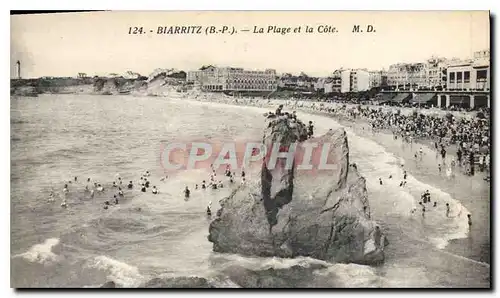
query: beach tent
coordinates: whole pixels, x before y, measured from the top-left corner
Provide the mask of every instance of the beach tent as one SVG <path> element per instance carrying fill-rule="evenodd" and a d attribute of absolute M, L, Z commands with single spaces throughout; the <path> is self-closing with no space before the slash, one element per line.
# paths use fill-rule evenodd
<path fill-rule="evenodd" d="M 411 95 L 410 93 L 399 93 L 393 98 L 392 98 L 390 102 L 400 104 L 408 102 Z"/>
<path fill-rule="evenodd" d="M 374 101 L 381 103 L 383 103 L 390 102 L 394 96 L 394 94 L 392 93 L 378 93 L 374 99 Z"/>

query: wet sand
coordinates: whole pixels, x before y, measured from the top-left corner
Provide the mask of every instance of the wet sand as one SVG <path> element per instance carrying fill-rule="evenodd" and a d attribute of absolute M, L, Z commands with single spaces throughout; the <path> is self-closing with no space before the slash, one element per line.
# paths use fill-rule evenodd
<path fill-rule="evenodd" d="M 460 172 L 458 166 L 454 169 L 455 177 L 450 178 L 446 177 L 446 168 L 442 165 L 442 172 L 438 171 L 438 164 L 443 165 L 441 158 L 433 148 L 420 142 L 415 142 L 411 145 L 403 142 L 400 138 L 394 140 L 392 135 L 385 132 L 372 133 L 369 125 L 366 121 L 358 120 L 356 122 L 340 120 L 341 124 L 351 128 L 357 135 L 368 138 L 382 145 L 388 151 L 403 159 L 407 172 L 421 181 L 434 186 L 448 193 L 454 198 L 460 201 L 471 213 L 472 225 L 467 239 L 456 239 L 451 241 L 445 250 L 458 255 L 481 262 L 490 264 L 490 184 L 482 179 L 486 176 L 486 172 L 480 172 L 477 168 L 475 176 L 467 176 Z M 446 158 L 448 165 L 452 157 L 456 159 L 456 151 L 449 149 Z M 414 158 L 414 154 L 422 147 L 424 154 L 422 160 Z"/>

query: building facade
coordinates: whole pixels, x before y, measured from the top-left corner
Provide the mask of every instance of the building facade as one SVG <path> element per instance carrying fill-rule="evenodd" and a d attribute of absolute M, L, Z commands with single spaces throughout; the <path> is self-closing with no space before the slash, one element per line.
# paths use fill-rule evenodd
<path fill-rule="evenodd" d="M 242 68 L 224 67 L 220 68 L 218 67 L 210 66 L 201 70 L 188 72 L 186 78 L 186 82 L 199 82 L 202 90 L 207 91 L 273 91 L 277 89 L 276 71 L 272 69 L 268 69 L 263 71 L 245 70 Z"/>
<path fill-rule="evenodd" d="M 454 63 L 448 66 L 447 71 L 447 90 L 452 91 L 490 91 L 490 67 L 489 62 L 482 60 L 467 60 Z"/>
<path fill-rule="evenodd" d="M 382 87 L 387 85 L 387 72 L 384 70 L 380 70 L 382 71 L 375 70 L 377 71 L 369 71 L 369 89 L 378 87 Z"/>
<path fill-rule="evenodd" d="M 444 58 L 432 57 L 427 60 L 427 73 L 426 88 L 429 89 L 437 89 L 435 88 L 444 89 L 446 86 L 446 72 L 447 66 L 449 62 Z"/>
<path fill-rule="evenodd" d="M 370 81 L 369 72 L 365 69 L 351 69 L 349 70 L 343 70 L 341 73 L 341 93 L 352 92 L 358 92 L 365 91 L 370 89 Z"/>
<path fill-rule="evenodd" d="M 427 63 L 398 63 L 390 66 L 388 71 L 387 80 L 388 85 L 393 87 L 397 90 L 413 90 L 424 89 L 428 87 L 427 80 Z"/>

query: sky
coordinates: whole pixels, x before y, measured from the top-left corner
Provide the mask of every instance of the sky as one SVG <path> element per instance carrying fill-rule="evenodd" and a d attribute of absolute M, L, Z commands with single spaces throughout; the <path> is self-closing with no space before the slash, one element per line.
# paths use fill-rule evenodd
<path fill-rule="evenodd" d="M 466 58 L 472 57 L 474 51 L 489 49 L 490 39 L 489 13 L 485 11 L 429 11 L 357 12 L 324 11 L 292 12 L 264 11 L 244 12 L 189 11 L 179 12 L 151 11 L 112 11 L 100 12 L 48 14 L 11 16 L 11 77 L 17 77 L 16 61 L 21 61 L 21 74 L 24 79 L 45 76 L 76 76 L 80 71 L 92 75 L 105 75 L 111 73 L 123 73 L 129 70 L 147 75 L 157 68 L 174 68 L 187 71 L 209 64 L 257 69 L 274 68 L 279 73 L 289 72 L 298 74 L 302 71 L 312 76 L 326 76 L 339 68 L 367 68 L 371 70 L 386 69 L 392 64 L 402 62 L 423 62 L 431 56 Z M 158 26 L 177 26 L 185 26 L 225 26 L 252 30 L 233 34 L 200 35 L 196 34 L 155 35 Z M 302 28 L 300 33 L 280 34 L 252 34 L 254 26 L 267 28 L 269 26 Z M 355 24 L 362 29 L 370 24 L 376 29 L 371 33 L 351 33 Z M 321 24 L 336 27 L 337 33 L 318 33 L 317 29 Z M 129 27 L 143 27 L 147 33 L 138 35 L 128 34 Z M 305 33 L 305 25 L 314 28 L 315 33 Z"/>

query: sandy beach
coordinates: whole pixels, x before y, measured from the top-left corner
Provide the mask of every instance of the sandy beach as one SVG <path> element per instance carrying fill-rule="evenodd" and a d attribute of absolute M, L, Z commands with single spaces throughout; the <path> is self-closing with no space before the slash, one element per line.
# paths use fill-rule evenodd
<path fill-rule="evenodd" d="M 373 132 L 368 122 L 359 118 L 354 120 L 336 116 L 317 110 L 320 105 L 331 108 L 338 108 L 347 104 L 339 103 L 327 103 L 296 101 L 274 100 L 259 98 L 250 99 L 232 98 L 226 95 L 199 93 L 194 96 L 186 97 L 205 102 L 214 102 L 235 105 L 245 105 L 259 107 L 268 107 L 272 111 L 281 104 L 285 105 L 284 111 L 298 110 L 307 113 L 333 118 L 356 135 L 369 139 L 381 145 L 400 159 L 409 173 L 421 181 L 439 188 L 445 191 L 461 202 L 471 213 L 473 222 L 467 239 L 454 239 L 446 246 L 445 251 L 485 264 L 490 264 L 490 184 L 484 180 L 486 173 L 477 171 L 475 175 L 471 177 L 461 172 L 458 166 L 453 170 L 454 177 L 447 177 L 445 167 L 439 172 L 438 165 L 442 160 L 438 153 L 431 145 L 433 141 L 428 139 L 415 140 L 412 145 L 405 143 L 399 138 L 395 140 L 390 132 L 386 131 Z M 411 114 L 416 109 L 410 108 L 398 108 L 372 105 L 373 108 L 400 110 L 404 114 Z M 450 112 L 437 109 L 418 110 L 426 114 L 443 115 Z M 451 145 L 445 161 L 449 164 L 452 158 L 456 158 L 456 146 Z M 473 113 L 469 113 L 454 111 L 452 114 L 456 117 L 473 117 Z M 414 154 L 421 148 L 425 151 L 422 159 L 415 160 Z M 461 217 L 467 214 L 460 214 Z"/>

